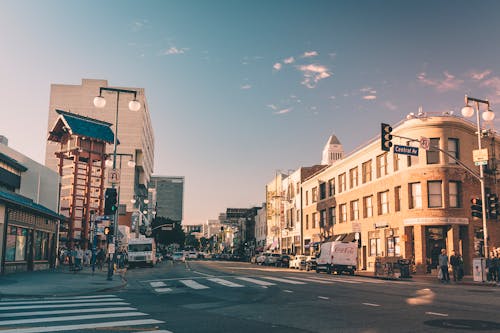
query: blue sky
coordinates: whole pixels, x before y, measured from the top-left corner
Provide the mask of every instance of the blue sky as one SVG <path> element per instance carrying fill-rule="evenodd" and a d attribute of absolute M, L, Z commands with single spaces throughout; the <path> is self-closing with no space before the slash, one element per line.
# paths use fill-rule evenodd
<path fill-rule="evenodd" d="M 80 84 L 82 78 L 106 79 L 112 86 L 145 87 L 155 133 L 155 174 L 186 176 L 184 216 L 186 223 L 200 223 L 216 217 L 228 207 L 249 207 L 265 201 L 265 184 L 273 179 L 277 169 L 286 170 L 319 163 L 323 146 L 331 134 L 336 134 L 347 153 L 378 135 L 380 122 L 396 123 L 422 105 L 425 112 L 460 111 L 465 94 L 493 101 L 493 112 L 500 99 L 500 1 L 231 1 L 43 1 L 3 0 L 0 15 L 0 108 L 1 112 L 0 133 L 8 137 L 10 146 L 40 162 L 44 159 L 50 84 Z"/>

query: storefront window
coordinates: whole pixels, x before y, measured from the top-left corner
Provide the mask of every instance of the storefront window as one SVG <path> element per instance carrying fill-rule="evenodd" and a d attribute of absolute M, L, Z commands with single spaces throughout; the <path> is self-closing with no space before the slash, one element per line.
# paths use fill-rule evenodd
<path fill-rule="evenodd" d="M 387 255 L 390 256 L 400 256 L 401 254 L 400 248 L 399 237 L 391 237 L 387 238 Z"/>
<path fill-rule="evenodd" d="M 370 241 L 370 256 L 380 256 L 381 254 L 381 247 L 380 238 L 371 238 Z"/>
<path fill-rule="evenodd" d="M 40 231 L 36 231 L 35 236 L 35 260 L 48 260 L 48 233 L 47 233 Z"/>
<path fill-rule="evenodd" d="M 8 226 L 7 239 L 6 250 L 5 261 L 24 261 L 26 258 L 26 247 L 27 229 L 22 228 L 13 226 Z"/>

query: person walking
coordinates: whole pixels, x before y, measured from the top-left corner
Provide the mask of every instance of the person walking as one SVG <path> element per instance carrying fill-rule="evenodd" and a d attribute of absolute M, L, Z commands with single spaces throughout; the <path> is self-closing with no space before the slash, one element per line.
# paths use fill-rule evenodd
<path fill-rule="evenodd" d="M 447 254 L 445 249 L 441 249 L 441 253 L 438 258 L 438 263 L 442 273 L 442 280 L 440 280 L 444 283 L 449 283 L 450 279 L 448 268 L 448 264 L 449 262 Z"/>
<path fill-rule="evenodd" d="M 460 281 L 461 277 L 460 276 L 460 265 L 461 267 L 460 258 L 461 258 L 459 254 L 457 255 L 455 251 L 452 251 L 452 254 L 450 258 L 450 263 L 452 267 L 453 281 L 455 282 Z"/>

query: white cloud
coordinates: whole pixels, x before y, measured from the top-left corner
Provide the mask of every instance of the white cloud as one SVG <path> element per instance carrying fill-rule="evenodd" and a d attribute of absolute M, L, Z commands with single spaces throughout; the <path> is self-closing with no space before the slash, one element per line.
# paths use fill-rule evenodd
<path fill-rule="evenodd" d="M 417 78 L 419 82 L 425 85 L 434 87 L 439 92 L 444 92 L 461 89 L 460 88 L 463 82 L 463 80 L 458 79 L 453 75 L 446 71 L 443 74 L 444 78 L 438 79 L 434 79 L 428 78 L 426 73 L 422 72 L 417 75 Z"/>
<path fill-rule="evenodd" d="M 362 97 L 364 100 L 374 100 L 378 97 L 375 95 L 366 95 Z"/>
<path fill-rule="evenodd" d="M 393 111 L 397 110 L 397 106 L 392 102 L 390 101 L 388 101 L 384 103 L 384 106 L 388 109 L 392 111 Z"/>
<path fill-rule="evenodd" d="M 370 87 L 363 87 L 365 88 L 361 88 L 360 91 L 363 93 L 376 94 L 376 90 Z"/>
<path fill-rule="evenodd" d="M 187 48 L 178 48 L 174 46 L 171 47 L 163 52 L 163 55 L 172 55 L 183 54 L 189 49 Z"/>
<path fill-rule="evenodd" d="M 486 77 L 490 75 L 492 71 L 490 70 L 486 70 L 482 72 L 480 72 L 472 71 L 470 74 L 471 78 L 478 81 L 482 80 Z"/>
<path fill-rule="evenodd" d="M 281 63 L 275 63 L 273 66 L 273 68 L 277 71 L 279 71 L 282 67 Z"/>
<path fill-rule="evenodd" d="M 290 64 L 294 63 L 295 60 L 293 56 L 288 58 L 287 58 L 282 61 L 286 64 Z"/>
<path fill-rule="evenodd" d="M 318 54 L 318 52 L 316 51 L 307 51 L 301 56 L 305 58 L 317 56 Z"/>
<path fill-rule="evenodd" d="M 252 88 L 253 87 L 249 84 L 244 84 L 246 85 L 242 85 L 241 88 L 243 90 L 247 90 Z"/>
<path fill-rule="evenodd" d="M 131 23 L 132 29 L 132 31 L 136 32 L 142 30 L 148 23 L 148 21 L 146 20 L 135 20 Z"/>
<path fill-rule="evenodd" d="M 267 107 L 271 108 L 273 110 L 277 110 L 277 106 L 273 104 L 268 104 Z"/>
<path fill-rule="evenodd" d="M 279 115 L 288 113 L 293 110 L 291 109 L 293 108 L 285 108 L 287 109 L 282 109 L 278 111 L 277 111 L 273 113 Z"/>
<path fill-rule="evenodd" d="M 330 77 L 332 75 L 328 72 L 328 68 L 324 66 L 316 64 L 311 64 L 307 65 L 302 65 L 297 68 L 303 72 L 304 78 L 301 83 L 309 88 L 314 88 L 320 80 Z"/>

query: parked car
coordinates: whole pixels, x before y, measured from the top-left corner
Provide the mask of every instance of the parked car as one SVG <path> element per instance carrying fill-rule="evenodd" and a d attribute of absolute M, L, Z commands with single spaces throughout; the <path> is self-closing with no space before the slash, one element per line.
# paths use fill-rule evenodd
<path fill-rule="evenodd" d="M 289 263 L 289 268 L 298 269 L 300 269 L 300 262 L 307 259 L 307 256 L 303 255 L 297 255 L 293 257 L 292 258 Z"/>
<path fill-rule="evenodd" d="M 288 255 L 284 254 L 280 256 L 277 261 L 276 264 L 277 267 L 283 267 L 287 268 L 289 267 L 289 263 L 291 259 L 292 258 Z"/>
<path fill-rule="evenodd" d="M 280 254 L 276 253 L 269 253 L 271 254 L 267 255 L 265 260 L 263 264 L 269 266 L 277 266 L 278 259 L 280 258 Z"/>
<path fill-rule="evenodd" d="M 179 261 L 180 262 L 185 262 L 185 260 L 186 260 L 183 252 L 174 252 L 172 256 L 172 260 L 175 262 Z"/>
<path fill-rule="evenodd" d="M 301 261 L 300 263 L 299 270 L 304 270 L 308 271 L 312 270 L 316 270 L 316 257 L 312 256 L 306 256 L 306 259 L 302 260 Z"/>
<path fill-rule="evenodd" d="M 270 255 L 270 253 L 262 253 L 256 257 L 256 263 L 260 265 L 263 265 L 268 255 Z"/>

